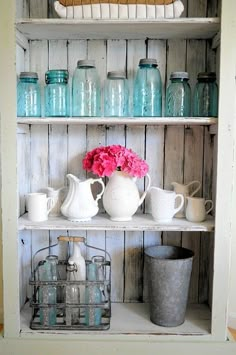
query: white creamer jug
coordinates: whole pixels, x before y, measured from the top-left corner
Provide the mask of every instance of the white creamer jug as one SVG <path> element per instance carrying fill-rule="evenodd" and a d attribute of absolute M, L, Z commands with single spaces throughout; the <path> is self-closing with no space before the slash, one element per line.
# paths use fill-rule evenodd
<path fill-rule="evenodd" d="M 98 201 L 101 197 L 104 191 L 105 187 L 103 182 L 101 178 L 97 179 L 92 179 L 92 178 L 82 181 L 72 174 L 68 174 L 67 177 L 69 180 L 69 190 L 66 198 L 61 207 L 61 211 L 63 215 L 67 217 L 70 221 L 77 222 L 87 221 L 97 214 L 99 209 L 98 205 Z M 97 182 L 102 186 L 102 191 L 98 194 L 96 198 L 94 199 L 91 189 L 91 185 Z"/>
<path fill-rule="evenodd" d="M 201 186 L 201 182 L 196 180 L 195 180 L 193 181 L 192 181 L 187 184 L 181 184 L 176 182 L 172 182 L 171 185 L 173 186 L 174 190 L 177 194 L 182 194 L 184 197 L 184 205 L 179 212 L 175 214 L 175 217 L 178 218 L 183 218 L 185 217 L 186 209 L 186 197 L 189 196 L 193 196 L 200 190 Z M 193 191 L 191 190 L 194 189 Z"/>

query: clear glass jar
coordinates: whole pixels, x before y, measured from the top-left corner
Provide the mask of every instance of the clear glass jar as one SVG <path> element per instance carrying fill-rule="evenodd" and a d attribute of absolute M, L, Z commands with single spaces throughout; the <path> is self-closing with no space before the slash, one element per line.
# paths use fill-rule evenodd
<path fill-rule="evenodd" d="M 47 285 L 39 287 L 39 303 L 47 304 L 48 307 L 40 308 L 40 323 L 44 325 L 55 325 L 56 323 L 57 309 L 56 311 L 57 295 L 57 287 L 52 285 L 46 286 Z M 48 255 L 45 262 L 42 266 L 40 274 L 40 281 L 57 281 L 57 271 L 58 257 L 54 255 Z M 50 305 L 55 305 L 53 306 L 49 306 Z"/>
<path fill-rule="evenodd" d="M 126 73 L 117 71 L 112 71 L 107 73 L 107 79 L 105 83 L 104 92 L 104 116 L 109 116 L 113 117 L 116 116 L 120 117 L 124 117 L 129 115 L 129 92 L 128 83 L 126 79 Z"/>
<path fill-rule="evenodd" d="M 95 117 L 101 115 L 101 107 L 100 109 L 101 101 L 101 91 L 100 80 L 97 71 L 95 67 L 95 61 L 91 60 L 79 60 L 73 76 L 72 85 L 72 116 L 80 116 Z"/>
<path fill-rule="evenodd" d="M 191 90 L 188 82 L 189 76 L 187 72 L 172 72 L 170 76 L 170 83 L 167 88 L 166 92 L 165 113 L 166 117 L 189 117 L 191 114 Z"/>
<path fill-rule="evenodd" d="M 85 300 L 86 304 L 93 304 L 91 305 L 101 304 L 102 300 L 102 296 L 101 291 L 98 285 L 89 284 L 91 285 L 87 286 L 86 285 L 85 294 Z M 101 308 L 95 307 L 90 307 L 85 309 L 85 324 L 89 326 L 97 326 L 101 324 L 102 310 Z M 96 263 L 91 262 L 88 266 L 88 281 L 98 281 L 98 271 Z"/>
<path fill-rule="evenodd" d="M 59 70 L 50 70 L 46 72 L 45 77 L 46 86 L 45 87 L 45 117 L 69 117 L 69 87 L 68 82 L 69 74 L 67 70 L 61 69 Z"/>
<path fill-rule="evenodd" d="M 160 73 L 157 67 L 157 62 L 155 59 L 151 59 L 141 59 L 139 63 L 139 67 L 136 74 L 134 82 L 133 108 L 134 116 L 151 117 L 155 116 L 160 117 L 162 114 L 162 85 Z"/>
<path fill-rule="evenodd" d="M 197 117 L 218 117 L 218 86 L 216 82 L 216 73 L 212 72 L 202 72 L 198 74 L 197 80 L 199 81 L 195 84 L 194 92 L 194 100 L 193 115 Z"/>
<path fill-rule="evenodd" d="M 76 277 L 76 264 L 68 262 L 67 269 L 67 281 L 71 282 L 71 284 L 67 284 L 65 288 L 65 302 L 66 306 L 65 313 L 65 319 L 66 325 L 70 325 L 79 324 L 80 310 L 79 306 L 80 302 L 80 293 L 79 286 L 75 284 L 73 284 L 73 281 L 78 281 Z M 74 305 L 74 307 L 67 307 L 67 305 Z"/>
<path fill-rule="evenodd" d="M 34 72 L 21 72 L 19 76 L 19 80 L 17 86 L 17 116 L 22 117 L 37 117 L 41 116 L 41 103 L 40 86 L 38 82 L 38 74 Z"/>

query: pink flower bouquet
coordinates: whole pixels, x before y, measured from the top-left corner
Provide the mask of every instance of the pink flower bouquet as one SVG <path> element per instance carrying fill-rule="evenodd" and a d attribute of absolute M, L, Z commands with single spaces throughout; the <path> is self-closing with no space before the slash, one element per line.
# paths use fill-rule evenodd
<path fill-rule="evenodd" d="M 92 172 L 100 177 L 110 176 L 115 171 L 121 171 L 125 172 L 131 176 L 140 178 L 146 175 L 148 171 L 148 167 L 147 163 L 143 160 L 135 153 L 132 150 L 120 145 L 112 145 L 110 146 L 102 146 L 94 149 L 86 154 L 83 160 L 83 168 L 89 172 Z"/>

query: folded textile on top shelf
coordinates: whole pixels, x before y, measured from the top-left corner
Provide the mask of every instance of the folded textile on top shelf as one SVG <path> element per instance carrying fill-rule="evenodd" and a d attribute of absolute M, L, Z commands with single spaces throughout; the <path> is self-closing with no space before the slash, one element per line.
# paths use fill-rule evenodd
<path fill-rule="evenodd" d="M 139 1 L 133 0 L 110 0 L 106 1 L 106 0 L 101 1 L 97 0 L 93 0 L 89 1 L 90 0 L 59 0 L 60 4 L 61 4 L 64 6 L 74 6 L 79 5 L 100 3 L 102 2 L 105 3 L 127 4 L 138 4 L 136 3 L 143 4 L 162 5 L 167 5 L 172 3 L 176 0 L 137 0 Z"/>
<path fill-rule="evenodd" d="M 165 0 L 148 0 L 144 2 L 144 0 L 121 0 L 119 4 L 116 0 L 80 0 L 81 5 L 67 6 L 63 6 L 59 1 L 66 1 L 66 0 L 54 1 L 55 12 L 56 11 L 60 18 L 77 19 L 144 19 L 167 18 L 176 18 L 180 17 L 184 10 L 184 6 L 181 0 L 175 0 L 167 5 L 155 5 L 155 2 L 162 2 Z M 74 0 L 67 0 L 70 1 Z"/>

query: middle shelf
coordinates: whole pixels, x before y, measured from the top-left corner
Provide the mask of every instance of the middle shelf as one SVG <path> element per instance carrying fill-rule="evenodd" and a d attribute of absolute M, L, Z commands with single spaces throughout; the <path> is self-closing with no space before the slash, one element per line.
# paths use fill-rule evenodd
<path fill-rule="evenodd" d="M 184 219 L 174 218 L 171 223 L 160 224 L 154 221 L 150 214 L 138 214 L 134 215 L 131 221 L 121 222 L 115 222 L 110 220 L 108 215 L 104 213 L 105 214 L 98 214 L 89 221 L 85 222 L 72 222 L 63 217 L 50 217 L 47 221 L 41 222 L 33 222 L 29 221 L 26 213 L 18 219 L 18 230 L 93 230 L 136 231 L 185 231 L 210 232 L 214 231 L 214 227 L 215 225 L 213 217 L 209 216 L 206 221 L 199 223 L 190 222 Z"/>
<path fill-rule="evenodd" d="M 31 117 L 27 118 L 23 117 L 18 117 L 17 124 L 70 124 L 81 125 L 85 124 L 94 125 L 182 125 L 180 126 L 189 125 L 193 125 L 202 126 L 200 125 L 208 126 L 217 124 L 218 119 L 213 117 L 90 117 L 75 117 L 71 118 L 67 117 L 35 117 Z"/>

